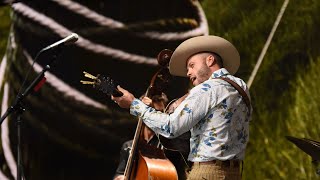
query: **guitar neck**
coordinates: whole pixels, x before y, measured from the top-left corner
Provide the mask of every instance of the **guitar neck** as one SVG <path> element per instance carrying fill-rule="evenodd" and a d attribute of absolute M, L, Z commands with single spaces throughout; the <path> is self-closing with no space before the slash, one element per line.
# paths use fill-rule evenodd
<path fill-rule="evenodd" d="M 115 97 L 119 97 L 123 96 L 123 93 L 116 88 L 115 88 L 113 92 L 112 93 L 113 96 Z"/>

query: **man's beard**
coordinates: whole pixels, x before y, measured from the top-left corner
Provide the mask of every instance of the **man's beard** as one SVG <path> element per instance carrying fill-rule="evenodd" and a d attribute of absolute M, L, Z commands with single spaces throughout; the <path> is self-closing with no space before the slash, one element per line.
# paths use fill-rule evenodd
<path fill-rule="evenodd" d="M 197 75 L 197 79 L 198 83 L 197 85 L 204 82 L 204 81 L 208 80 L 211 75 L 210 72 L 211 72 L 209 67 L 207 66 L 205 65 L 207 64 L 203 64 L 203 67 L 198 71 Z"/>

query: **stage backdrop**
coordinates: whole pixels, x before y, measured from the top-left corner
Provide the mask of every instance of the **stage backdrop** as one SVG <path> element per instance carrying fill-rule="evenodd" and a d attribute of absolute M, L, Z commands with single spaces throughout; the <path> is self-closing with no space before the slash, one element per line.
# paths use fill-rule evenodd
<path fill-rule="evenodd" d="M 46 74 L 46 84 L 36 93 L 32 93 L 25 99 L 24 103 L 26 110 L 22 116 L 22 131 L 21 136 L 24 173 L 27 179 L 37 180 L 64 179 L 72 180 L 91 179 L 112 179 L 118 161 L 120 147 L 123 142 L 132 138 L 137 121 L 125 110 L 120 109 L 104 94 L 87 85 L 82 85 L 79 80 L 86 80 L 83 75 L 83 70 L 93 74 L 104 74 L 111 77 L 123 87 L 131 91 L 138 97 L 145 92 L 153 75 L 159 67 L 156 58 L 158 53 L 165 48 L 173 50 L 184 40 L 191 37 L 208 34 L 208 28 L 206 18 L 199 2 L 194 0 L 181 0 L 177 1 L 167 0 L 151 1 L 143 0 L 137 1 L 125 0 L 109 1 L 101 0 L 89 1 L 79 0 L 75 1 L 65 0 L 31 0 L 12 3 L 12 24 L 7 51 L 1 63 L 1 97 L 2 101 L 1 112 L 4 113 L 13 103 L 19 91 L 23 91 L 43 68 L 55 55 L 59 54 L 55 62 Z M 2 150 L 0 155 L 0 175 L 2 179 L 12 179 L 16 178 L 17 130 L 16 122 L 17 116 L 12 114 L 2 123 L 1 130 Z M 37 53 L 43 48 L 71 34 L 73 31 L 79 35 L 79 39 L 75 44 L 63 47 L 61 53 L 54 50 L 41 54 L 32 68 L 31 64 Z M 185 79 L 174 78 L 169 87 L 167 94 L 170 99 L 182 96 L 187 91 L 188 83 Z M 22 88 L 22 83 L 31 67 L 28 79 Z"/>

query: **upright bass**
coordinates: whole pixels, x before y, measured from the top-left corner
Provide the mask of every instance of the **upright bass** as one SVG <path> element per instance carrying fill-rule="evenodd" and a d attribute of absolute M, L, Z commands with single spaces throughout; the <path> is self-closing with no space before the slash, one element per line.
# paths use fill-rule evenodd
<path fill-rule="evenodd" d="M 139 180 L 150 179 L 173 180 L 177 180 L 178 178 L 177 172 L 175 167 L 166 156 L 162 148 L 150 145 L 142 138 L 144 125 L 143 121 L 139 118 L 133 141 L 132 149 L 131 149 L 127 163 L 124 175 L 126 180 L 130 180 L 135 179 Z M 154 75 L 151 80 L 151 82 L 144 96 L 151 98 L 156 95 L 161 95 L 167 85 L 169 80 L 170 80 L 171 76 L 167 67 L 171 56 L 173 51 L 165 49 L 159 53 L 157 58 L 158 62 L 161 67 Z"/>
<path fill-rule="evenodd" d="M 143 130 L 145 126 L 141 118 L 139 118 L 134 137 L 132 146 L 127 163 L 124 174 L 126 180 L 131 180 L 135 179 L 140 180 L 150 179 L 167 180 L 178 180 L 178 175 L 176 169 L 172 162 L 167 158 L 162 148 L 155 146 L 149 145 L 143 137 Z M 168 68 L 168 64 L 173 51 L 166 49 L 160 52 L 157 57 L 158 63 L 161 67 L 153 76 L 150 84 L 146 91 L 145 96 L 151 98 L 157 95 L 161 95 L 167 86 L 171 77 Z M 112 95 L 118 97 L 124 95 L 116 87 L 116 85 L 112 79 L 108 77 L 98 74 L 96 77 L 86 72 L 83 72 L 85 77 L 92 79 L 94 81 L 89 81 L 83 80 L 79 81 L 83 84 L 88 84 L 108 95 Z"/>

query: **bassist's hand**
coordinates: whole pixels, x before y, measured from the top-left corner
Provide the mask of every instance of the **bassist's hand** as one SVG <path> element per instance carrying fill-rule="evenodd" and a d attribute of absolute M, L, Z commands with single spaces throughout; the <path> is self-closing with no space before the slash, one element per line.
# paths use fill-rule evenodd
<path fill-rule="evenodd" d="M 120 97 L 117 97 L 111 96 L 111 99 L 121 107 L 124 108 L 129 109 L 132 102 L 135 98 L 130 92 L 124 89 L 119 86 L 117 86 L 117 89 L 123 93 L 124 94 Z"/>
<path fill-rule="evenodd" d="M 125 176 L 124 175 L 120 175 L 116 177 L 112 180 L 124 180 L 125 178 Z"/>

